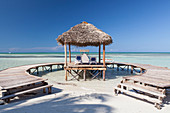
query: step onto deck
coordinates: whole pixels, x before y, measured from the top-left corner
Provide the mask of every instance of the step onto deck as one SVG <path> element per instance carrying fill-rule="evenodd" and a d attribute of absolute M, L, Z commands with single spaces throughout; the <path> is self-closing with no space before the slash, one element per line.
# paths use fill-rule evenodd
<path fill-rule="evenodd" d="M 166 91 L 162 89 L 160 90 L 154 87 L 141 85 L 136 83 L 124 82 L 125 83 L 120 83 L 121 86 L 126 86 L 126 87 L 141 91 L 147 93 L 148 93 L 152 95 L 164 98 L 166 97 L 165 92 Z"/>
<path fill-rule="evenodd" d="M 144 95 L 130 91 L 120 88 L 117 87 L 114 89 L 116 93 L 116 90 L 124 93 L 135 97 L 141 99 L 146 100 L 153 103 L 162 104 L 162 103 L 163 102 L 158 99 L 149 97 L 149 96 Z"/>

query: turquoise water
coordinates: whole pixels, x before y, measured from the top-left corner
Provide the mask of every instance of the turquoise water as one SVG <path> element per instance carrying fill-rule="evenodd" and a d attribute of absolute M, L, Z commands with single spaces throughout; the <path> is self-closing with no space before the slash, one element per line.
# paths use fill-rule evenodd
<path fill-rule="evenodd" d="M 6 69 L 6 68 L 18 66 L 23 65 L 40 63 L 55 62 L 64 62 L 64 53 L 17 53 L 11 54 L 5 53 L 1 53 L 0 56 L 0 70 Z M 123 52 L 119 53 L 106 53 L 106 59 L 112 59 L 117 62 L 128 62 L 133 63 L 150 64 L 170 68 L 170 53 L 157 53 L 135 52 Z M 72 61 L 74 61 L 75 56 L 81 53 L 77 52 L 76 53 L 72 53 Z M 89 53 L 89 56 L 94 56 L 98 57 L 98 53 L 92 52 L 94 53 Z"/>

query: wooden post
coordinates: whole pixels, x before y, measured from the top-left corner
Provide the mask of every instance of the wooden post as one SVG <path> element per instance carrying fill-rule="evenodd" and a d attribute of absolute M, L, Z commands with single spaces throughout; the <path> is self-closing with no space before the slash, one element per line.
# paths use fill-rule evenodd
<path fill-rule="evenodd" d="M 142 67 L 141 69 L 140 67 L 140 73 L 144 72 L 143 71 Z"/>
<path fill-rule="evenodd" d="M 38 67 L 36 67 L 36 68 L 37 72 L 37 76 L 39 73 Z"/>
<path fill-rule="evenodd" d="M 99 62 L 100 64 L 101 54 L 101 44 L 99 44 Z"/>
<path fill-rule="evenodd" d="M 65 45 L 65 79 L 67 82 L 67 68 L 66 70 L 67 66 L 67 46 L 66 41 L 64 45 Z"/>
<path fill-rule="evenodd" d="M 50 67 L 51 69 L 51 73 L 52 71 L 52 65 Z"/>
<path fill-rule="evenodd" d="M 117 63 L 117 71 L 119 71 L 119 65 Z"/>
<path fill-rule="evenodd" d="M 44 74 L 44 67 L 42 65 L 42 71 Z"/>
<path fill-rule="evenodd" d="M 71 63 L 71 51 L 70 42 L 69 45 L 69 63 Z"/>
<path fill-rule="evenodd" d="M 103 43 L 103 65 L 105 68 L 105 43 Z M 105 82 L 105 70 L 103 70 L 103 79 Z"/>
<path fill-rule="evenodd" d="M 103 81 L 105 81 L 105 70 L 103 70 Z"/>
<path fill-rule="evenodd" d="M 86 81 L 86 71 L 85 69 L 83 75 L 84 81 Z"/>
<path fill-rule="evenodd" d="M 105 43 L 103 43 L 103 64 L 105 67 Z"/>
<path fill-rule="evenodd" d="M 131 66 L 131 75 L 133 72 L 133 66 Z"/>
<path fill-rule="evenodd" d="M 51 92 L 51 87 L 48 87 L 48 94 L 51 94 L 52 90 Z"/>
<path fill-rule="evenodd" d="M 46 93 L 46 88 L 43 88 L 43 93 Z"/>

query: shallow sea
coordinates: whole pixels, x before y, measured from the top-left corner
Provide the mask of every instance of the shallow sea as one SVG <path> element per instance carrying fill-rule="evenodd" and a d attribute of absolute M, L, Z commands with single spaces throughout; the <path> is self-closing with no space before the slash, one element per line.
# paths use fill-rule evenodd
<path fill-rule="evenodd" d="M 23 65 L 40 63 L 55 62 L 64 62 L 64 53 L 27 53 L 9 54 L 1 53 L 0 56 L 0 70 L 6 69 L 6 68 L 18 66 Z M 130 52 L 132 53 L 106 53 L 106 59 L 111 59 L 117 62 L 126 62 L 133 63 L 150 64 L 165 67 L 166 67 L 170 68 L 170 53 L 136 53 Z M 76 55 L 81 54 L 79 53 L 72 53 L 72 60 L 74 61 Z M 98 57 L 98 54 L 96 53 L 90 53 L 89 56 L 94 56 Z"/>

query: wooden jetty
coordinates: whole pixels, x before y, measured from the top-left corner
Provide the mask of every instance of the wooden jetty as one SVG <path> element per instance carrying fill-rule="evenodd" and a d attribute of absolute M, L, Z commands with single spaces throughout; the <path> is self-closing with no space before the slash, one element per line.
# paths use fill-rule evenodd
<path fill-rule="evenodd" d="M 10 68 L 0 71 L 0 94 L 1 92 L 0 100 L 4 100 L 6 102 L 10 102 L 10 99 L 16 96 L 27 93 L 37 90 L 43 89 L 44 94 L 46 92 L 46 88 L 48 89 L 48 93 L 51 93 L 51 89 L 52 85 L 48 85 L 47 80 L 37 76 L 34 76 L 42 72 L 47 71 L 51 72 L 54 69 L 64 69 L 64 64 L 66 63 L 46 63 L 42 64 L 38 64 L 28 65 Z M 77 70 L 95 70 L 100 72 L 102 70 L 106 70 L 106 68 L 108 65 L 112 66 L 113 69 L 115 65 L 116 66 L 118 70 L 122 70 L 125 68 L 121 66 L 125 66 L 129 68 L 130 65 L 125 64 L 121 63 L 106 63 L 106 65 L 107 66 L 103 67 L 103 64 L 98 63 L 97 65 L 84 65 L 80 66 L 74 65 L 68 65 L 68 70 L 72 70 L 78 73 Z M 132 69 L 134 70 L 130 72 L 132 72 L 135 70 L 135 66 L 131 67 L 131 71 Z M 93 79 L 98 75 L 95 75 L 91 78 Z M 86 75 L 84 75 L 84 80 L 86 77 Z"/>
<path fill-rule="evenodd" d="M 35 91 L 36 90 L 44 89 L 43 90 L 44 94 L 46 92 L 46 88 L 48 89 L 48 93 L 51 93 L 51 89 L 52 85 L 48 85 L 47 80 L 37 76 L 32 75 L 35 74 L 39 74 L 39 70 L 41 67 L 42 71 L 48 70 L 46 71 L 52 71 L 52 70 L 55 65 L 58 66 L 55 68 L 59 68 L 63 69 L 64 63 L 47 63 L 43 64 L 30 65 L 15 67 L 6 69 L 2 71 L 0 71 L 0 91 L 1 95 L 0 100 L 4 100 L 5 102 L 9 102 L 11 98 L 16 97 L 14 96 L 19 96 L 19 95 Z"/>
<path fill-rule="evenodd" d="M 126 94 L 143 100 L 147 100 L 149 102 L 154 103 L 155 107 L 156 107 L 159 109 L 161 109 L 161 105 L 163 104 L 163 101 L 166 96 L 166 92 L 170 87 L 170 69 L 169 69 L 165 67 L 154 66 L 146 64 L 131 64 L 125 63 L 125 64 L 133 67 L 137 67 L 140 68 L 142 73 L 138 75 L 123 77 L 123 79 L 114 89 L 114 91 L 116 95 L 122 92 Z"/>
<path fill-rule="evenodd" d="M 101 71 L 100 68 L 104 68 L 106 69 L 108 68 L 106 67 L 113 68 L 117 68 L 117 71 L 128 71 L 131 73 L 139 73 L 136 75 L 123 77 L 123 80 L 114 89 L 114 91 L 116 95 L 122 92 L 123 93 L 154 103 L 156 108 L 160 109 L 164 99 L 166 96 L 167 89 L 169 89 L 170 87 L 170 71 L 168 68 L 164 67 L 154 66 L 146 64 L 121 63 L 115 62 L 106 62 L 104 67 L 103 67 L 103 65 L 96 64 L 98 65 L 85 65 L 82 67 L 80 66 L 76 67 L 76 65 L 68 65 L 68 68 L 78 74 L 77 70 L 83 70 L 85 66 L 85 68 L 90 70 L 94 70 Z M 5 102 L 9 102 L 11 98 L 23 94 L 37 90 L 43 89 L 44 94 L 46 92 L 46 88 L 48 89 L 48 93 L 51 93 L 51 89 L 52 85 L 48 85 L 48 84 L 45 79 L 42 78 L 34 75 L 44 71 L 48 71 L 50 72 L 54 69 L 64 69 L 64 64 L 66 63 L 46 63 L 44 64 L 39 64 L 22 66 L 11 68 L 1 71 L 0 72 L 0 90 L 2 94 L 0 98 L 0 100 L 4 100 Z"/>

